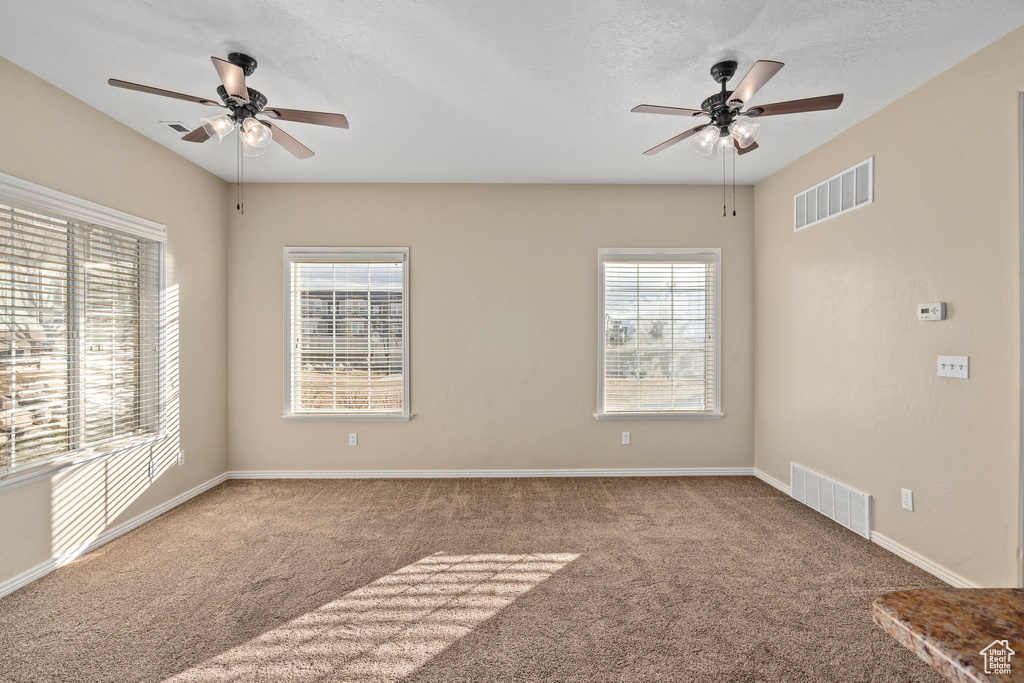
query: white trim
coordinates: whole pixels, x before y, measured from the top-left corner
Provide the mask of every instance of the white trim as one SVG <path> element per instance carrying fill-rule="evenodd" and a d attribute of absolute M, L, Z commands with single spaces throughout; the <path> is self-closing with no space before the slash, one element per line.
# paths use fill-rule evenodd
<path fill-rule="evenodd" d="M 10 474 L 0 479 L 0 492 L 12 489 L 50 477 L 57 472 L 70 467 L 76 467 L 111 457 L 132 450 L 150 448 L 167 440 L 169 435 L 159 435 L 137 441 L 124 443 L 105 449 L 97 450 L 74 451 L 70 453 L 63 453 L 47 458 L 42 462 L 31 462 L 19 470 L 16 465 Z"/>
<path fill-rule="evenodd" d="M 291 247 L 285 246 L 285 253 L 292 260 L 306 262 L 354 262 L 358 263 L 367 262 L 394 262 L 395 256 L 400 254 L 408 257 L 409 247 L 373 247 L 309 246 Z"/>
<path fill-rule="evenodd" d="M 888 537 L 872 529 L 870 540 L 879 546 L 951 585 L 958 588 L 978 588 L 978 585 L 942 566 L 926 558 Z M 791 491 L 790 486 L 754 467 L 754 476 L 791 497 Z"/>
<path fill-rule="evenodd" d="M 781 491 L 788 496 L 791 496 L 791 487 L 783 482 L 760 470 L 755 467 L 753 473 L 755 477 Z"/>
<path fill-rule="evenodd" d="M 410 247 L 287 247 L 283 248 L 283 283 L 284 303 L 283 334 L 284 338 L 283 411 L 282 418 L 288 420 L 352 420 L 407 421 L 411 419 L 410 373 L 409 369 L 410 351 L 409 317 L 410 309 Z M 402 327 L 403 337 L 403 402 L 401 414 L 379 413 L 373 418 L 361 414 L 355 419 L 351 413 L 293 413 L 291 402 L 291 263 L 295 261 L 344 262 L 392 262 L 399 257 L 403 265 L 403 295 L 402 299 L 403 313 Z"/>
<path fill-rule="evenodd" d="M 26 210 L 60 214 L 61 218 L 90 225 L 94 224 L 113 229 L 135 236 L 165 243 L 167 236 L 167 229 L 165 225 L 114 209 L 6 174 L 0 172 L 0 202 Z"/>
<path fill-rule="evenodd" d="M 632 413 L 628 412 L 616 413 L 593 413 L 594 418 L 598 420 L 660 420 L 683 419 L 719 419 L 724 417 L 724 413 L 697 412 L 681 412 L 638 412 Z"/>
<path fill-rule="evenodd" d="M 0 204 L 39 213 L 81 225 L 84 230 L 93 227 L 117 231 L 155 243 L 157 248 L 158 307 L 156 326 L 157 344 L 157 397 L 158 405 L 155 431 L 137 440 L 124 439 L 115 444 L 61 452 L 30 461 L 24 465 L 15 464 L 0 469 L 0 492 L 45 479 L 60 470 L 99 460 L 133 449 L 150 447 L 166 439 L 167 382 L 166 371 L 166 328 L 168 313 L 166 309 L 167 277 L 167 229 L 164 225 L 36 184 L 0 172 Z"/>
<path fill-rule="evenodd" d="M 116 526 L 108 529 L 75 548 L 59 556 L 50 559 L 6 581 L 0 582 L 0 598 L 42 577 L 60 567 L 163 514 L 192 498 L 218 485 L 228 479 L 228 473 L 224 473 L 197 486 L 134 518 Z"/>
<path fill-rule="evenodd" d="M 593 414 L 597 420 L 636 419 L 702 418 L 715 419 L 722 417 L 722 356 L 721 351 L 722 251 L 720 247 L 666 247 L 662 248 L 598 248 L 599 285 L 598 290 L 598 328 L 597 411 Z M 620 257 L 641 258 L 645 261 L 688 261 L 714 263 L 714 340 L 715 344 L 714 391 L 714 404 L 711 410 L 704 412 L 652 413 L 609 413 L 604 411 L 605 345 L 605 263 Z"/>
<path fill-rule="evenodd" d="M 753 476 L 754 470 L 749 467 L 709 467 L 705 468 L 644 468 L 570 469 L 509 470 L 491 469 L 467 470 L 335 470 L 250 470 L 232 471 L 227 474 L 229 479 L 342 479 L 467 478 L 600 477 L 667 477 L 690 476 Z"/>
<path fill-rule="evenodd" d="M 980 586 L 944 567 L 928 559 L 894 540 L 873 530 L 871 540 L 879 546 L 951 585 L 957 588 L 979 588 Z"/>
<path fill-rule="evenodd" d="M 1024 588 L 1024 92 L 1019 92 L 1020 138 L 1019 195 L 1021 224 L 1020 229 L 1020 263 L 1022 278 L 1020 285 L 1021 307 L 1018 312 L 1020 319 L 1019 339 L 1020 343 L 1019 374 L 1020 409 L 1019 413 L 1021 444 L 1019 483 L 1020 492 L 1018 506 L 1018 547 L 1017 551 L 1018 571 L 1018 586 Z"/>
<path fill-rule="evenodd" d="M 281 418 L 287 421 L 350 421 L 354 422 L 365 421 L 369 422 L 392 421 L 410 421 L 415 415 L 411 413 L 407 414 L 371 413 L 302 413 L 282 414 Z"/>

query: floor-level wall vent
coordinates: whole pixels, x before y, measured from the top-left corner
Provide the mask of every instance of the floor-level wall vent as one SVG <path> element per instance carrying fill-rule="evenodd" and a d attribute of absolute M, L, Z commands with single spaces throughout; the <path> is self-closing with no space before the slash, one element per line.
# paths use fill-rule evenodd
<path fill-rule="evenodd" d="M 845 527 L 866 538 L 871 539 L 871 496 L 848 487 L 791 462 L 791 493 L 792 497 L 827 516 Z"/>

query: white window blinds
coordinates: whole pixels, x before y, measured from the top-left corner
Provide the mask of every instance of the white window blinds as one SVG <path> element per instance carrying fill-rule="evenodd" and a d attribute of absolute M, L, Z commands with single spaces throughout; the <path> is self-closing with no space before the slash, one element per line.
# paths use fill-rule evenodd
<path fill-rule="evenodd" d="M 286 417 L 376 416 L 408 417 L 407 316 L 407 249 L 286 248 L 286 294 L 288 303 Z"/>
<path fill-rule="evenodd" d="M 114 445 L 159 432 L 160 424 L 160 285 L 162 244 L 112 229 L 0 204 L 0 468 L 6 469 L 79 451 Z"/>
<path fill-rule="evenodd" d="M 632 416 L 719 415 L 719 306 L 718 302 L 720 251 L 685 249 L 602 249 L 600 253 L 600 280 L 603 319 L 600 347 L 599 417 L 617 415 Z"/>

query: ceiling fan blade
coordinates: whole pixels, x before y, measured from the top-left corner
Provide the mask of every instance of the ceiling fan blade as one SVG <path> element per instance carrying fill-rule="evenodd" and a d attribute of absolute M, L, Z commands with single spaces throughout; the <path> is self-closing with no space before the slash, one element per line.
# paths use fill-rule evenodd
<path fill-rule="evenodd" d="M 207 140 L 211 137 L 209 133 L 204 125 L 197 128 L 184 135 L 181 139 L 185 141 L 199 143 L 205 142 Z"/>
<path fill-rule="evenodd" d="M 110 78 L 107 83 L 112 86 L 161 96 L 193 102 L 209 106 L 220 107 L 224 106 L 219 103 L 208 99 L 167 90 L 121 80 Z"/>
<path fill-rule="evenodd" d="M 652 155 L 662 151 L 667 148 L 687 138 L 688 138 L 707 127 L 710 124 L 704 124 L 691 129 L 672 138 L 642 153 L 645 155 Z"/>
<path fill-rule="evenodd" d="M 684 116 L 709 116 L 708 112 L 701 110 L 653 105 L 642 104 L 631 109 L 631 112 L 637 113 L 664 114 Z"/>
<path fill-rule="evenodd" d="M 753 142 L 746 147 L 742 147 L 736 146 L 736 151 L 738 155 L 743 155 L 749 152 L 753 151 L 759 147 L 758 143 Z"/>
<path fill-rule="evenodd" d="M 329 126 L 345 129 L 349 128 L 347 118 L 341 114 L 288 109 L 274 107 L 264 109 L 262 113 L 272 118 L 279 120 L 320 125 Z"/>
<path fill-rule="evenodd" d="M 305 159 L 314 156 L 313 152 L 295 139 L 278 126 L 264 120 L 263 123 L 272 129 L 273 137 L 273 141 L 278 143 L 293 155 L 300 159 Z"/>
<path fill-rule="evenodd" d="M 728 101 L 738 100 L 745 103 L 783 67 L 785 63 L 767 60 L 760 60 L 755 63 L 733 91 Z"/>
<path fill-rule="evenodd" d="M 840 93 L 831 95 L 753 106 L 744 115 L 759 117 L 786 114 L 837 109 L 844 100 L 844 94 Z"/>
<path fill-rule="evenodd" d="M 245 80 L 245 73 L 241 67 L 226 60 L 217 57 L 211 56 L 213 63 L 216 68 L 226 90 L 228 95 L 243 102 L 248 103 L 249 99 L 247 86 Z"/>

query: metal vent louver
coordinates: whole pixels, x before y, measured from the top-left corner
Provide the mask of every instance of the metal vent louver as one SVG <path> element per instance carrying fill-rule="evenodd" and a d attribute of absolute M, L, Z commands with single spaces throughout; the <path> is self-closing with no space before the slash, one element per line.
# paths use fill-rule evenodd
<path fill-rule="evenodd" d="M 873 202 L 873 156 L 865 161 L 799 194 L 794 197 L 794 231 L 798 231 L 834 217 L 845 212 L 855 209 Z"/>
<path fill-rule="evenodd" d="M 871 496 L 838 483 L 826 477 L 791 462 L 791 496 L 861 536 L 871 539 Z"/>

